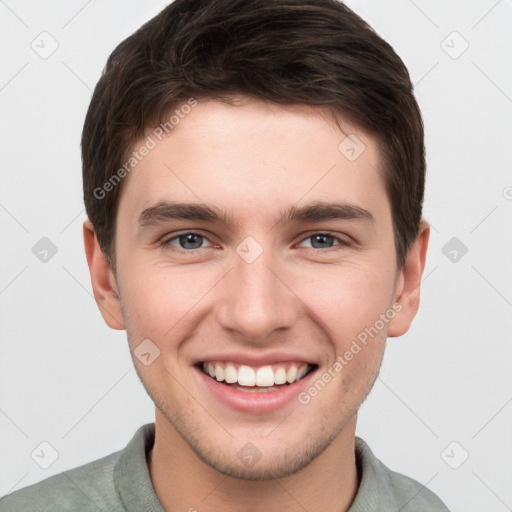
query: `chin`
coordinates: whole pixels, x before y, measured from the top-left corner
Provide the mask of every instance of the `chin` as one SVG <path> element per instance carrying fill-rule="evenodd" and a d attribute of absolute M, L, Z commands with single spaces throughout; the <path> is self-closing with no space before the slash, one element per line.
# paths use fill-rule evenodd
<path fill-rule="evenodd" d="M 219 453 L 215 450 L 204 453 L 201 447 L 189 445 L 196 454 L 203 462 L 216 471 L 228 477 L 240 480 L 253 481 L 266 481 L 288 477 L 300 471 L 319 455 L 331 442 L 327 442 L 324 447 L 319 446 L 303 448 L 301 452 L 297 450 L 288 448 L 281 454 L 277 454 L 274 450 L 271 455 L 266 455 L 255 448 L 252 444 L 248 443 L 232 457 L 227 457 L 225 453 Z M 239 454 L 245 447 L 247 452 L 254 451 L 252 460 L 245 455 Z"/>
<path fill-rule="evenodd" d="M 205 464 L 217 472 L 234 479 L 250 481 L 267 481 L 290 476 L 299 472 L 325 451 L 342 429 L 342 424 L 329 435 L 324 428 L 319 427 L 316 433 L 307 428 L 303 436 L 292 440 L 289 432 L 281 433 L 282 439 L 272 439 L 272 435 L 267 434 L 258 438 L 253 435 L 235 436 L 224 436 L 212 446 L 212 438 L 204 434 L 204 429 L 196 424 L 192 425 L 181 416 L 171 418 L 166 412 L 159 408 L 172 427 L 199 459 Z M 287 439 L 288 445 L 284 444 Z"/>

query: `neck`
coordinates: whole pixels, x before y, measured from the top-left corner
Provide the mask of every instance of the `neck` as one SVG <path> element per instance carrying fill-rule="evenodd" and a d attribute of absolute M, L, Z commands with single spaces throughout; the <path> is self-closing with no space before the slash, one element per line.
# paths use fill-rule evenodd
<path fill-rule="evenodd" d="M 324 452 L 295 474 L 283 478 L 261 481 L 241 480 L 223 475 L 200 460 L 157 408 L 155 422 L 155 442 L 152 450 L 148 455 L 148 467 L 155 491 L 163 507 L 166 512 L 187 511 L 213 512 L 220 510 L 227 512 L 237 512 L 241 510 L 260 512 L 271 510 L 279 510 L 283 512 L 313 512 L 329 510 L 339 512 L 347 512 L 355 497 L 358 486 L 358 479 L 354 448 L 356 416 L 352 418 Z"/>

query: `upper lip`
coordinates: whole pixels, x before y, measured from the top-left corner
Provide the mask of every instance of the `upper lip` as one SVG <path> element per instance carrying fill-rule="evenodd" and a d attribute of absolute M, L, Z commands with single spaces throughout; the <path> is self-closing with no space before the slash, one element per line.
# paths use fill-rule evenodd
<path fill-rule="evenodd" d="M 237 363 L 243 365 L 252 366 L 256 367 L 280 363 L 295 362 L 304 363 L 312 365 L 317 365 L 311 358 L 296 354 L 281 352 L 277 352 L 259 355 L 250 354 L 246 354 L 239 352 L 228 352 L 222 353 L 210 354 L 196 361 L 196 363 L 226 361 Z"/>

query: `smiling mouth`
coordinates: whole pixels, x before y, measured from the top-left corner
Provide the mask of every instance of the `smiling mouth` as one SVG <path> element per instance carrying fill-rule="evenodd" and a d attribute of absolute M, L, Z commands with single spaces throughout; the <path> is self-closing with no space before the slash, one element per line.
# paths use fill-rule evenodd
<path fill-rule="evenodd" d="M 206 375 L 220 383 L 224 384 L 241 391 L 256 392 L 264 392 L 275 391 L 284 387 L 289 386 L 299 381 L 317 368 L 317 365 L 302 362 L 296 363 L 292 362 L 254 367 L 229 362 L 219 361 L 211 361 L 207 362 L 202 362 L 198 364 L 199 369 Z"/>

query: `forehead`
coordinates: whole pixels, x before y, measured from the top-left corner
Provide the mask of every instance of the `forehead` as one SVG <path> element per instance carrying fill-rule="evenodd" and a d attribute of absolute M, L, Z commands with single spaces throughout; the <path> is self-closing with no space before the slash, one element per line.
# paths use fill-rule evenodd
<path fill-rule="evenodd" d="M 337 115 L 338 125 L 331 110 L 326 107 L 315 107 L 304 105 L 283 105 L 257 100 L 242 98 L 234 105 L 215 100 L 198 101 L 196 105 L 178 112 L 172 120 L 173 126 L 168 135 L 162 134 L 163 129 L 149 130 L 135 148 L 145 144 L 153 146 L 128 175 L 121 198 L 120 210 L 125 202 L 131 211 L 141 211 L 153 204 L 170 200 L 201 202 L 236 211 L 242 216 L 254 217 L 255 210 L 262 214 L 304 201 L 318 200 L 327 202 L 344 201 L 358 204 L 366 208 L 388 207 L 382 175 L 382 165 L 376 139 L 346 118 Z"/>

